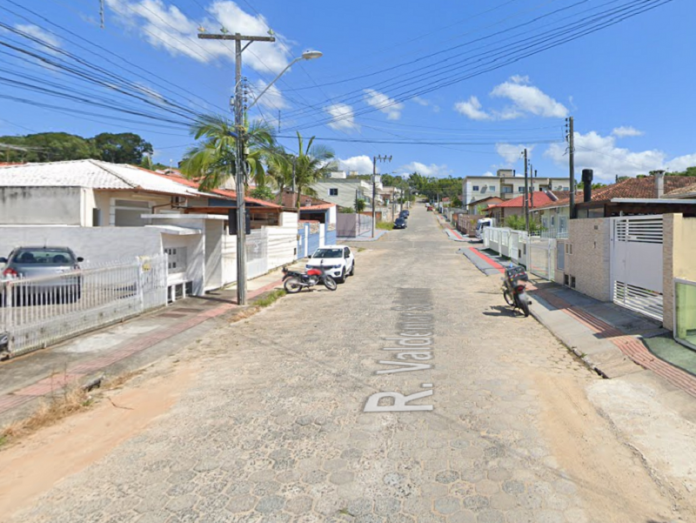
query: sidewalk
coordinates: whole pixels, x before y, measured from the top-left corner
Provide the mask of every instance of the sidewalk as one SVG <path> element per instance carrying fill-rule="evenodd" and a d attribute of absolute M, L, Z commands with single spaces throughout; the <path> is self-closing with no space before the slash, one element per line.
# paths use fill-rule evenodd
<path fill-rule="evenodd" d="M 535 280 L 531 274 L 532 279 L 528 285 L 529 296 L 532 300 L 531 314 L 591 368 L 603 377 L 614 378 L 648 369 L 682 391 L 696 397 L 696 376 L 674 366 L 652 354 L 642 340 L 663 335 L 669 332 L 656 322 L 613 303 L 601 302 L 566 287 L 540 279 Z M 459 250 L 486 274 L 503 273 L 503 264 L 474 246 Z"/>
<path fill-rule="evenodd" d="M 449 238 L 454 241 L 461 242 L 468 242 L 471 240 L 467 237 L 464 237 L 461 233 L 452 228 L 447 221 L 441 214 L 436 214 L 438 221 L 445 231 Z"/>
<path fill-rule="evenodd" d="M 696 487 L 696 376 L 668 363 L 649 351 L 647 345 L 659 340 L 665 340 L 665 330 L 658 323 L 611 303 L 600 302 L 571 289 L 543 280 L 533 280 L 527 285 L 532 302 L 530 313 L 590 368 L 606 379 L 596 381 L 586 389 L 587 397 L 597 410 L 609 423 L 612 431 L 637 454 L 656 483 L 682 497 L 692 497 Z M 460 249 L 484 274 L 497 276 L 509 262 L 495 259 L 475 246 Z"/>
<path fill-rule="evenodd" d="M 35 408 L 41 400 L 63 390 L 68 385 L 89 383 L 105 375 L 115 376 L 141 368 L 166 355 L 174 353 L 193 342 L 215 327 L 222 316 L 240 307 L 236 306 L 236 291 L 234 287 L 211 292 L 202 297 L 191 297 L 171 303 L 168 307 L 113 326 L 80 336 L 52 347 L 0 363 L 0 426 L 25 416 Z M 281 282 L 282 272 L 278 269 L 248 282 L 248 298 L 251 300 L 279 286 Z"/>
<path fill-rule="evenodd" d="M 354 242 L 369 242 L 378 240 L 385 234 L 390 231 L 384 229 L 376 229 L 374 238 L 372 237 L 371 232 L 364 233 L 356 237 L 337 237 L 337 242 L 338 244 Z"/>

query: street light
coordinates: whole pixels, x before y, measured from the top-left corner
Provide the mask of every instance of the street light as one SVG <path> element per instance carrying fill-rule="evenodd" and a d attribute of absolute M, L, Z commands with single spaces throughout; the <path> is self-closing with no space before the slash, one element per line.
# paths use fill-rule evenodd
<path fill-rule="evenodd" d="M 317 59 L 323 56 L 322 52 L 315 50 L 306 50 L 301 56 L 296 58 L 292 61 L 277 75 L 275 79 L 268 84 L 254 100 L 248 107 L 249 109 L 253 107 L 261 97 L 291 66 L 298 62 L 302 60 L 310 60 Z"/>

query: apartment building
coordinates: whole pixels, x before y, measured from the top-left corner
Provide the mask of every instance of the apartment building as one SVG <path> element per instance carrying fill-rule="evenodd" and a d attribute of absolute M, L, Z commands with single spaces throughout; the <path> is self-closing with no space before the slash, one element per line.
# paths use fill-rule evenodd
<path fill-rule="evenodd" d="M 464 202 L 467 206 L 480 200 L 492 197 L 497 197 L 505 200 L 509 200 L 524 194 L 525 188 L 524 176 L 517 174 L 511 169 L 500 169 L 495 176 L 467 176 L 462 183 L 462 191 L 464 198 Z M 570 190 L 568 177 L 530 177 L 528 181 L 530 191 L 541 191 L 545 190 L 556 191 Z"/>

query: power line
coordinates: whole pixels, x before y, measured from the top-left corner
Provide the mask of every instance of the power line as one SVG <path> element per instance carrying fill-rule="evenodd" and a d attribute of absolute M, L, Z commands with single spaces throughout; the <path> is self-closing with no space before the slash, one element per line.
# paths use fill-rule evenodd
<path fill-rule="evenodd" d="M 565 31 L 566 34 L 558 35 L 539 41 L 533 44 L 528 44 L 504 56 L 490 60 L 484 67 L 487 68 L 472 71 L 460 76 L 452 76 L 434 84 L 405 91 L 395 96 L 390 103 L 376 109 L 364 109 L 349 116 L 353 117 L 383 109 L 406 100 L 440 89 L 500 68 L 520 60 L 595 32 L 656 8 L 673 0 L 657 0 L 653 5 L 645 6 L 644 4 L 652 0 L 633 1 L 634 5 L 643 4 L 639 7 L 619 16 L 611 17 L 607 20 L 603 20 L 588 29 L 579 31 Z M 308 128 L 327 123 L 340 121 L 346 118 L 345 116 L 340 118 L 330 118 L 310 123 L 303 126 L 297 126 L 297 128 Z M 554 40 L 557 36 L 562 36 L 562 38 Z"/>

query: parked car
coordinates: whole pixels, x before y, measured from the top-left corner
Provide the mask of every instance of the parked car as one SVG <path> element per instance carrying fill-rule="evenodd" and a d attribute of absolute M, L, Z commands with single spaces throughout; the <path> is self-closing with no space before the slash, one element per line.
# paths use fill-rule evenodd
<path fill-rule="evenodd" d="M 410 215 L 410 211 L 405 209 L 400 212 L 400 216 L 403 217 L 408 218 Z"/>
<path fill-rule="evenodd" d="M 433 207 L 429 205 L 428 207 L 427 205 L 427 211 L 433 211 Z"/>
<path fill-rule="evenodd" d="M 396 219 L 394 225 L 394 229 L 403 229 L 407 228 L 407 223 L 406 219 L 400 217 Z"/>
<path fill-rule="evenodd" d="M 318 268 L 323 267 L 329 275 L 333 277 L 337 282 L 341 283 L 345 282 L 347 276 L 354 276 L 355 264 L 354 256 L 349 247 L 338 245 L 321 247 L 315 251 L 310 258 L 306 266 L 307 269 Z"/>
<path fill-rule="evenodd" d="M 0 262 L 5 264 L 2 273 L 2 280 L 29 279 L 26 283 L 12 285 L 15 304 L 58 302 L 69 302 L 78 300 L 81 296 L 82 280 L 81 276 L 72 272 L 80 269 L 79 263 L 84 259 L 76 256 L 71 249 L 64 247 L 45 247 L 20 247 L 13 250 L 7 258 L 0 257 Z M 2 295 L 0 302 L 7 303 L 8 296 Z"/>

